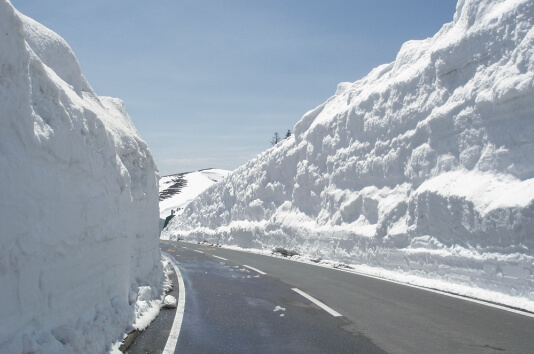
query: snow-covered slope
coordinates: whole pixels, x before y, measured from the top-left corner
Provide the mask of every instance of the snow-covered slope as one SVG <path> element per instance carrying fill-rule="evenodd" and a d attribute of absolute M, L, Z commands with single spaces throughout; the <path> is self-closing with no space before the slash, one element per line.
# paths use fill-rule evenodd
<path fill-rule="evenodd" d="M 183 173 L 161 177 L 159 181 L 160 203 L 160 218 L 164 219 L 171 214 L 171 210 L 181 213 L 184 207 L 210 186 L 226 177 L 231 171 L 219 169 L 206 169 L 198 171 Z"/>
<path fill-rule="evenodd" d="M 156 168 L 147 146 L 140 138 L 120 100 L 96 95 L 83 77 L 77 60 L 67 43 L 55 33 L 15 11 L 8 0 L 0 0 L 0 300 L 0 353 L 90 353 L 102 353 L 134 326 L 142 326 L 157 312 L 163 289 L 163 275 L 158 242 L 158 180 Z"/>
<path fill-rule="evenodd" d="M 161 237 L 194 239 L 252 248 L 284 247 L 312 257 L 347 263 L 372 266 L 396 274 L 415 275 L 411 282 L 449 289 L 453 284 L 460 285 L 508 294 L 513 305 L 534 307 L 534 126 L 534 2 L 530 0 L 459 0 L 453 21 L 447 24 L 432 38 L 404 43 L 394 63 L 379 66 L 358 82 L 340 84 L 335 95 L 326 102 L 304 115 L 294 128 L 294 136 L 263 153 L 202 194 L 173 220 Z"/>

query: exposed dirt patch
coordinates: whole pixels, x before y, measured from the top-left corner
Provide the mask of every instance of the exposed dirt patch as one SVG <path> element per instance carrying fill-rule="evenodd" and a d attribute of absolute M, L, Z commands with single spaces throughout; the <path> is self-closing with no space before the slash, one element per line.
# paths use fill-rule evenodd
<path fill-rule="evenodd" d="M 187 185 L 187 181 L 184 176 L 184 175 L 188 173 L 179 173 L 181 174 L 172 175 L 168 177 L 173 177 L 172 180 L 172 185 L 167 188 L 161 192 L 160 191 L 159 197 L 159 201 L 162 201 L 173 196 L 174 195 L 179 194 L 183 188 Z"/>

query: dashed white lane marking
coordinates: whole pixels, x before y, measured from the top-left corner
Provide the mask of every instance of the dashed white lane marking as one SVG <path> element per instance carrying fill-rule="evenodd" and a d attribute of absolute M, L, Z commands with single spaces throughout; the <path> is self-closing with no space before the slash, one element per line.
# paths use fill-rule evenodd
<path fill-rule="evenodd" d="M 177 266 L 173 257 L 169 255 L 163 255 L 172 265 L 177 276 L 179 289 L 178 302 L 175 317 L 164 349 L 163 354 L 171 354 L 175 352 L 177 343 L 181 328 L 182 321 L 184 316 L 185 304 L 185 288 L 182 276 Z"/>
<path fill-rule="evenodd" d="M 452 293 L 440 290 L 412 284 L 404 283 L 398 281 L 356 271 L 338 268 L 335 270 L 370 278 L 371 278 L 392 283 L 403 286 L 409 287 L 450 297 L 469 302 L 478 304 L 489 307 L 513 313 L 532 318 L 534 318 L 534 313 L 527 311 L 528 310 L 517 309 L 503 305 L 473 298 Z M 326 268 L 328 267 L 321 265 L 317 265 Z"/>
<path fill-rule="evenodd" d="M 342 315 L 329 307 L 320 301 L 314 298 L 306 293 L 302 291 L 297 288 L 293 288 L 291 289 L 309 300 L 330 314 L 335 317 L 342 317 Z"/>
<path fill-rule="evenodd" d="M 242 265 L 245 267 L 255 271 L 260 274 L 265 275 L 266 273 L 262 271 L 247 265 Z"/>
<path fill-rule="evenodd" d="M 213 257 L 223 260 L 227 261 L 227 259 L 225 258 L 214 255 L 212 255 Z"/>
<path fill-rule="evenodd" d="M 197 250 L 192 250 L 198 253 L 202 253 L 203 255 L 204 252 Z"/>
<path fill-rule="evenodd" d="M 498 304 L 476 299 L 463 296 L 439 290 L 416 285 L 404 283 L 397 281 L 368 274 L 351 270 L 347 270 L 338 268 L 336 270 L 358 275 L 379 280 L 389 282 L 430 292 L 471 302 L 486 306 L 529 317 L 534 318 L 534 313 L 525 310 L 517 309 Z M 315 265 L 326 268 L 330 268 L 330 266 L 320 265 Z M 180 247 L 184 248 L 189 250 L 190 248 L 183 246 Z M 176 245 L 170 243 L 168 245 Z M 166 244 L 168 243 L 162 242 Z"/>

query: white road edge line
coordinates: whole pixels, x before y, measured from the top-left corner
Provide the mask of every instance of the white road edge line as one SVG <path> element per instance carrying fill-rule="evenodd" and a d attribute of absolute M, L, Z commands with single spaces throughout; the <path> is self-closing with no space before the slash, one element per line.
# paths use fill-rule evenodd
<path fill-rule="evenodd" d="M 192 250 L 198 253 L 202 253 L 202 254 L 205 252 L 197 250 Z"/>
<path fill-rule="evenodd" d="M 227 259 L 225 258 L 214 255 L 212 255 L 213 257 L 223 260 L 227 261 Z"/>
<path fill-rule="evenodd" d="M 469 297 L 466 295 L 461 295 L 441 290 L 423 286 L 401 282 L 396 280 L 384 278 L 372 274 L 368 274 L 352 270 L 348 270 L 336 268 L 335 270 L 358 275 L 369 278 L 371 278 L 392 283 L 403 286 L 414 288 L 425 291 L 438 294 L 444 296 L 450 297 L 469 302 L 478 304 L 489 307 L 532 318 L 534 318 L 534 313 L 527 310 L 517 309 L 510 306 L 500 304 L 475 298 Z M 328 266 L 316 265 L 322 267 L 329 269 L 333 269 Z"/>
<path fill-rule="evenodd" d="M 343 315 L 332 309 L 323 303 L 297 288 L 293 288 L 291 289 L 309 300 L 330 314 L 335 317 L 342 317 Z"/>
<path fill-rule="evenodd" d="M 264 272 L 252 267 L 247 265 L 242 265 L 245 267 L 255 271 L 260 274 L 264 275 L 268 274 Z"/>
<path fill-rule="evenodd" d="M 175 352 L 177 343 L 181 328 L 182 322 L 184 316 L 185 304 L 185 288 L 182 276 L 177 266 L 173 257 L 167 254 L 163 255 L 172 265 L 177 276 L 179 289 L 178 302 L 175 317 L 164 349 L 162 354 L 171 354 Z"/>
<path fill-rule="evenodd" d="M 483 300 L 449 292 L 424 286 L 406 283 L 366 273 L 359 271 L 336 268 L 332 268 L 332 264 L 317 264 L 288 259 L 288 261 L 296 262 L 344 272 L 357 275 L 397 284 L 400 285 L 419 289 L 420 290 L 431 292 L 445 296 L 456 298 L 460 300 L 466 301 L 501 310 L 532 318 L 534 318 L 534 313 L 520 308 L 515 308 L 511 306 L 491 302 L 488 300 Z M 261 254 L 259 253 L 249 252 L 243 249 L 239 250 L 233 250 L 239 252 L 243 252 L 255 254 Z M 269 257 L 278 258 L 270 255 L 262 254 L 262 255 Z M 186 249 L 189 249 L 184 246 L 180 246 Z"/>

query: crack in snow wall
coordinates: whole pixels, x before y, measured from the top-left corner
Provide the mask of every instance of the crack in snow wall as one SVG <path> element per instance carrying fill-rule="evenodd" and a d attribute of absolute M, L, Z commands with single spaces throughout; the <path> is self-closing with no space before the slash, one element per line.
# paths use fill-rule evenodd
<path fill-rule="evenodd" d="M 356 83 L 342 83 L 333 97 L 305 115 L 295 126 L 293 136 L 270 149 L 234 172 L 222 183 L 213 186 L 191 203 L 167 228 L 162 237 L 201 240 L 244 247 L 270 249 L 280 246 L 314 258 L 364 265 L 491 290 L 534 301 L 534 118 L 534 2 L 527 0 L 460 0 L 452 23 L 447 24 L 432 38 L 404 43 L 394 63 L 382 65 Z"/>
<path fill-rule="evenodd" d="M 146 145 L 140 138 L 120 100 L 97 96 L 83 77 L 77 60 L 67 43 L 55 33 L 34 21 L 16 12 L 8 1 L 0 0 L 0 241 L 0 319 L 0 353 L 30 352 L 59 353 L 105 352 L 129 330 L 146 325 L 147 318 L 157 314 L 163 291 L 163 274 L 158 242 L 158 179 L 156 166 Z"/>

